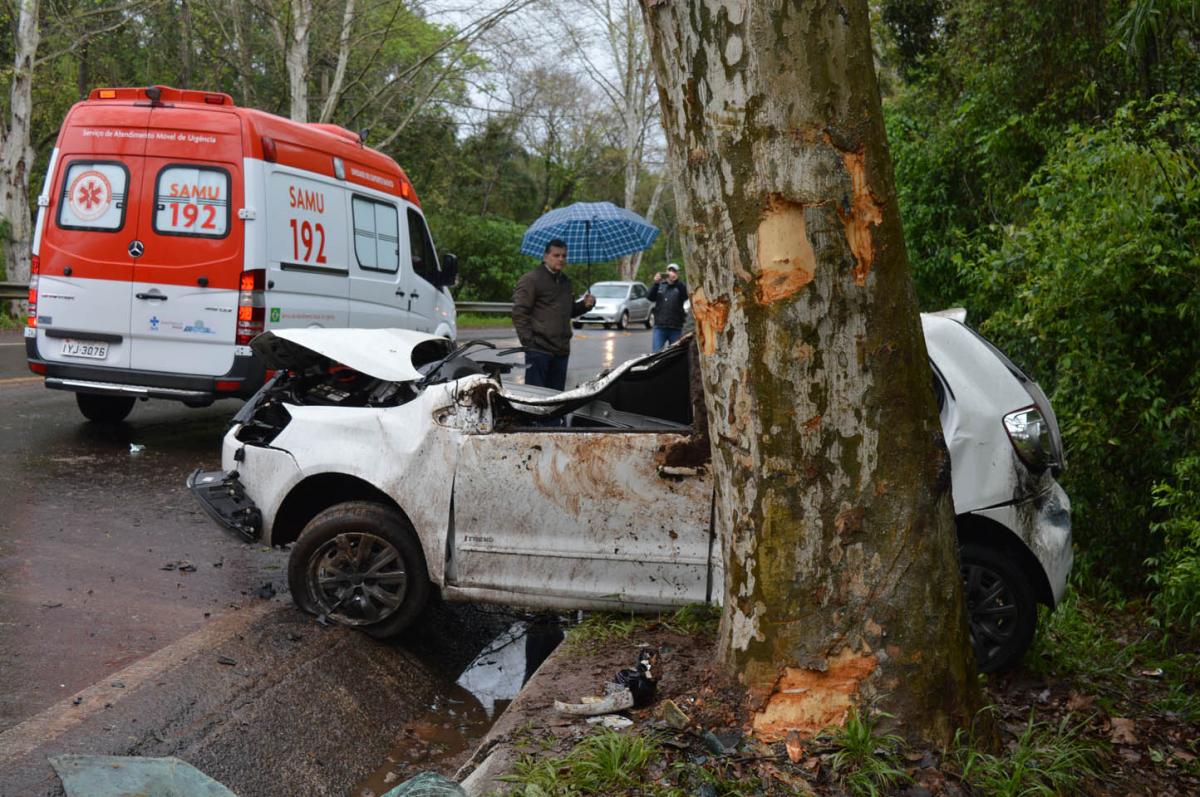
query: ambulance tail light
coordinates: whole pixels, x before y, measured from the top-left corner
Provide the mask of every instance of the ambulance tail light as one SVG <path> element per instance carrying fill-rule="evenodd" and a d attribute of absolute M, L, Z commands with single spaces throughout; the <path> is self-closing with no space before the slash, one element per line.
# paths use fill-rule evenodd
<path fill-rule="evenodd" d="M 265 270 L 257 269 L 242 272 L 239 282 L 239 290 L 236 341 L 236 345 L 248 345 L 254 337 L 265 330 Z"/>
<path fill-rule="evenodd" d="M 34 255 L 31 260 L 31 273 L 28 289 L 28 309 L 27 326 L 31 328 L 36 328 L 37 324 L 37 310 L 38 288 L 40 269 L 40 256 Z"/>

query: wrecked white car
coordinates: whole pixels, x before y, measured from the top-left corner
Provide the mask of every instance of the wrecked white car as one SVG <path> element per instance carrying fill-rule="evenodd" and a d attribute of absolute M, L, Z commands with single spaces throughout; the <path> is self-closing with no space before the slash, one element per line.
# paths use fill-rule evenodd
<path fill-rule="evenodd" d="M 278 373 L 236 416 L 224 440 L 222 471 L 193 473 L 188 485 L 214 520 L 250 539 L 291 548 L 288 585 L 300 608 L 381 637 L 396 635 L 417 617 L 432 588 L 448 600 L 496 602 L 552 609 L 658 610 L 721 599 L 721 550 L 711 527 L 713 488 L 702 394 L 691 339 L 635 360 L 565 393 L 508 383 L 489 343 L 462 344 L 405 330 L 293 329 L 263 333 L 252 347 Z M 997 670 L 1017 661 L 1033 639 L 1039 602 L 1053 607 L 1063 594 L 1072 560 L 1068 500 L 1054 477 L 1063 462 L 1054 416 L 1042 392 L 998 351 L 960 322 L 946 317 L 923 317 L 943 426 L 952 461 L 953 492 L 972 636 L 982 669 Z"/>

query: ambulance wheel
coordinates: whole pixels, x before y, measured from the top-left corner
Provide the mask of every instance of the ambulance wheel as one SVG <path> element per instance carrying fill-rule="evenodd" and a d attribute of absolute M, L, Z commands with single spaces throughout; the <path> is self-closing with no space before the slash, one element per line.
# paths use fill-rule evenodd
<path fill-rule="evenodd" d="M 367 501 L 352 501 L 335 505 L 321 512 L 306 525 L 290 555 L 288 566 L 288 580 L 293 599 L 301 609 L 339 624 L 358 628 L 379 639 L 396 636 L 415 620 L 428 600 L 430 582 L 423 554 L 411 524 L 394 508 Z"/>
<path fill-rule="evenodd" d="M 114 396 L 86 393 L 75 393 L 78 407 L 83 416 L 92 422 L 109 424 L 121 422 L 130 414 L 135 402 L 135 397 Z"/>
<path fill-rule="evenodd" d="M 629 312 L 624 310 L 617 323 L 617 328 L 623 331 L 627 329 L 629 324 Z"/>

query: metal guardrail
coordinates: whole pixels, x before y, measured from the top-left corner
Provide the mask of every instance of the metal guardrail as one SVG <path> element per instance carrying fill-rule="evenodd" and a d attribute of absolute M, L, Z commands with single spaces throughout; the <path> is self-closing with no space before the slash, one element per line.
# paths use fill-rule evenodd
<path fill-rule="evenodd" d="M 509 314 L 512 310 L 512 302 L 486 302 L 458 301 L 455 304 L 457 312 L 498 313 Z"/>
<path fill-rule="evenodd" d="M 0 282 L 0 300 L 23 299 L 28 298 L 28 283 L 24 282 Z"/>

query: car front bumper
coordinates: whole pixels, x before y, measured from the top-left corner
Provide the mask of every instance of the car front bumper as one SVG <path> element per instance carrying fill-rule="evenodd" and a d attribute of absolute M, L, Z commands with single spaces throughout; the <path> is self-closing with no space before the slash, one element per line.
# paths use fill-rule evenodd
<path fill-rule="evenodd" d="M 247 541 L 257 541 L 262 533 L 262 513 L 247 495 L 236 471 L 205 471 L 198 469 L 187 478 L 187 487 L 191 491 L 207 514 L 220 525 L 235 532 Z"/>
<path fill-rule="evenodd" d="M 1049 479 L 1048 488 L 1036 496 L 1017 503 L 975 511 L 971 513 L 992 519 L 1016 533 L 1028 547 L 1044 570 L 1053 599 L 1053 606 L 1057 606 L 1065 594 L 1068 578 L 1073 562 L 1072 536 L 1069 497 L 1055 479 Z"/>

